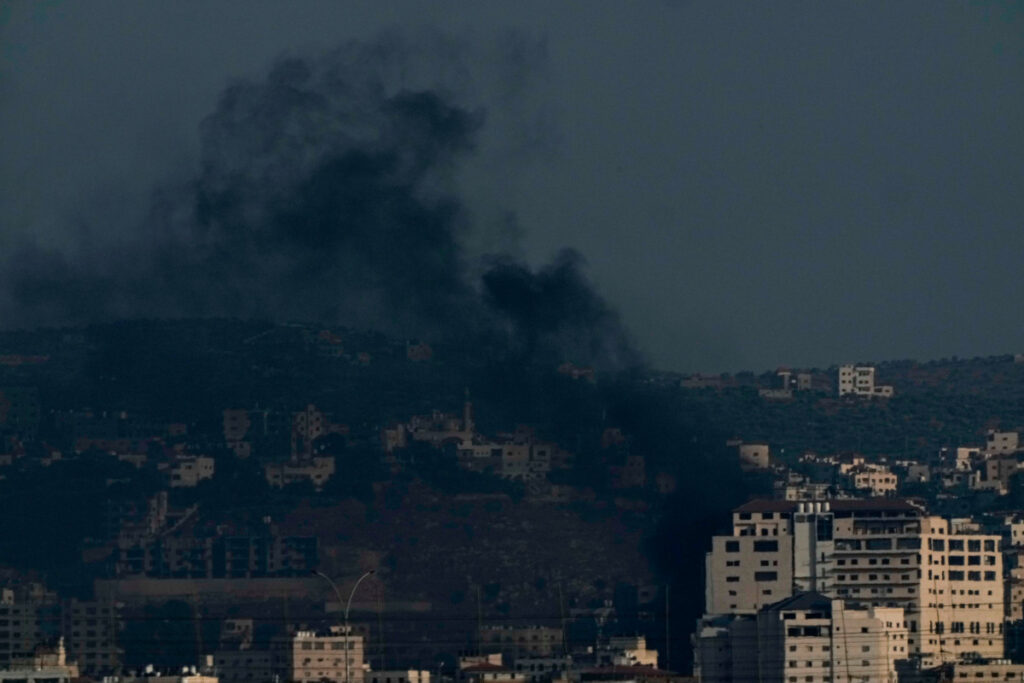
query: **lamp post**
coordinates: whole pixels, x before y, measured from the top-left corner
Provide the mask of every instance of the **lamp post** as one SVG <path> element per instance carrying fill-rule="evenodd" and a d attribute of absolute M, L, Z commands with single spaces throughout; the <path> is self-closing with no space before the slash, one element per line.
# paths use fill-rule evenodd
<path fill-rule="evenodd" d="M 368 577 L 374 574 L 376 570 L 369 570 L 360 576 L 353 586 L 346 602 L 344 614 L 344 628 L 346 637 L 345 644 L 345 683 L 350 683 L 350 651 L 352 642 L 351 637 L 349 621 L 349 616 L 351 604 L 356 590 L 361 582 Z M 325 574 L 317 570 L 313 570 L 313 573 L 326 580 L 331 586 L 340 604 L 342 600 L 340 592 L 337 586 L 333 580 Z"/>

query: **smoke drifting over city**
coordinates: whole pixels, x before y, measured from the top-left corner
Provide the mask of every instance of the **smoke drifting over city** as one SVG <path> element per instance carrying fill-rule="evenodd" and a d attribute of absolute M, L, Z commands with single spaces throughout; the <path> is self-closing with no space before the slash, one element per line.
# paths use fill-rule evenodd
<path fill-rule="evenodd" d="M 508 254 L 477 256 L 465 244 L 475 226 L 452 177 L 473 152 L 489 115 L 458 86 L 467 56 L 456 42 L 431 42 L 440 76 L 424 78 L 416 73 L 424 46 L 392 35 L 370 42 L 349 44 L 317 57 L 286 56 L 277 60 L 263 79 L 233 81 L 222 93 L 215 111 L 200 124 L 200 165 L 194 178 L 157 188 L 146 221 L 124 239 L 106 238 L 102 225 L 87 225 L 82 234 L 97 237 L 77 254 L 26 244 L 6 260 L 3 290 L 6 326 L 60 325 L 130 317 L 190 317 L 223 316 L 308 321 L 378 328 L 394 333 L 432 338 L 457 336 L 507 340 L 515 352 L 612 368 L 633 364 L 638 359 L 616 314 L 587 281 L 580 255 L 568 250 L 537 271 Z M 518 87 L 536 56 L 519 40 L 505 68 L 509 87 Z"/>

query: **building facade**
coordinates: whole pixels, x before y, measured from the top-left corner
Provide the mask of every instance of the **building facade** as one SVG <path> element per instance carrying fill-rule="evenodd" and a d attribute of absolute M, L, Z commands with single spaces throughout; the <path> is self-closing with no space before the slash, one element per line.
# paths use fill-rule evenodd
<path fill-rule="evenodd" d="M 997 658 L 1003 655 L 1004 588 L 999 536 L 977 533 L 967 527 L 952 528 L 948 520 L 927 514 L 923 509 L 906 501 L 877 499 L 800 503 L 776 500 L 753 501 L 734 510 L 732 535 L 714 537 L 706 561 L 706 615 L 753 615 L 764 607 L 801 591 L 814 591 L 871 607 L 900 607 L 906 611 L 908 653 L 932 665 L 966 656 Z"/>
<path fill-rule="evenodd" d="M 882 607 L 849 607 L 843 600 L 829 597 L 816 592 L 804 592 L 762 608 L 756 615 L 703 621 L 695 636 L 695 672 L 702 683 L 731 683 L 745 681 L 773 681 L 819 683 L 894 683 L 897 679 L 896 662 L 907 659 L 907 629 L 902 608 Z"/>

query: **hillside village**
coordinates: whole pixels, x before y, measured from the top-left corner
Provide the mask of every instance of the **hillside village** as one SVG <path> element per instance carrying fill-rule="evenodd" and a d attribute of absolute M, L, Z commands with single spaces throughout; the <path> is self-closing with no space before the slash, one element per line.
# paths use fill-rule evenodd
<path fill-rule="evenodd" d="M 869 365 L 710 376 L 637 371 L 606 377 L 571 360 L 543 368 L 473 350 L 340 329 L 220 321 L 150 322 L 8 334 L 0 338 L 0 588 L 0 678 L 162 678 L 373 682 L 611 680 L 915 680 L 1024 675 L 1020 635 L 1024 622 L 1023 358 L 1017 357 Z M 854 638 L 837 644 L 836 625 Z"/>

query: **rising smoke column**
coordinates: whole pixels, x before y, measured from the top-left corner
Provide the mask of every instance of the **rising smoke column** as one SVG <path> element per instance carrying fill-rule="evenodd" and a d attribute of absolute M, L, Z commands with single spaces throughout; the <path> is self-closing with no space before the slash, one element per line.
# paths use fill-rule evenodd
<path fill-rule="evenodd" d="M 454 42 L 432 42 L 439 77 L 416 72 L 424 47 L 399 36 L 388 35 L 371 42 L 348 44 L 320 56 L 279 58 L 263 79 L 233 81 L 220 96 L 216 109 L 200 126 L 201 156 L 195 178 L 157 189 L 147 221 L 127 241 L 92 247 L 88 256 L 25 247 L 6 263 L 3 287 L 7 320 L 27 324 L 63 324 L 136 317 L 225 316 L 338 323 L 433 338 L 460 336 L 507 339 L 523 357 L 617 367 L 637 359 L 615 314 L 582 274 L 581 259 L 568 250 L 537 271 L 505 254 L 480 263 L 466 253 L 470 219 L 452 178 L 475 148 L 486 112 L 451 84 L 465 77 L 463 46 Z M 516 59 L 528 61 L 521 40 L 514 43 Z"/>
<path fill-rule="evenodd" d="M 582 271 L 583 260 L 580 253 L 565 248 L 547 265 L 535 271 L 523 264 L 507 258 L 496 258 L 482 277 L 484 300 L 492 310 L 498 312 L 508 325 L 514 347 L 525 356 L 533 358 L 556 355 L 546 360 L 567 360 L 619 368 L 630 367 L 639 363 L 639 359 L 617 314 L 595 290 Z"/>

